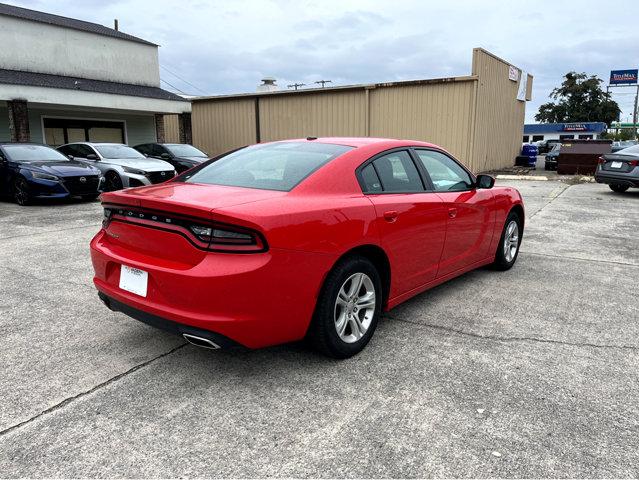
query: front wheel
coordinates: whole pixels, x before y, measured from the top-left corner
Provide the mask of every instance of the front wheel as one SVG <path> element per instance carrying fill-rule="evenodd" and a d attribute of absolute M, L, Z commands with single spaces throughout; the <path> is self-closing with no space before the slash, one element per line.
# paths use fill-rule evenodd
<path fill-rule="evenodd" d="M 106 174 L 105 179 L 105 191 L 109 192 L 121 190 L 123 188 L 123 184 L 119 174 L 113 171 L 111 171 Z"/>
<path fill-rule="evenodd" d="M 511 212 L 507 217 L 497 250 L 493 267 L 494 269 L 504 271 L 510 269 L 514 264 L 517 258 L 521 242 L 522 228 L 522 221 L 517 213 Z"/>
<path fill-rule="evenodd" d="M 610 184 L 609 187 L 611 190 L 617 193 L 622 193 L 626 192 L 629 188 L 630 187 L 626 185 L 614 184 Z"/>
<path fill-rule="evenodd" d="M 26 206 L 31 204 L 32 200 L 29 186 L 25 179 L 19 176 L 14 183 L 14 198 L 17 203 L 22 206 Z"/>
<path fill-rule="evenodd" d="M 381 313 L 382 295 L 381 279 L 375 266 L 366 257 L 354 256 L 339 262 L 329 274 L 322 289 L 314 317 L 308 331 L 308 338 L 316 349 L 328 356 L 340 359 L 348 358 L 360 352 L 367 345 L 375 330 Z"/>

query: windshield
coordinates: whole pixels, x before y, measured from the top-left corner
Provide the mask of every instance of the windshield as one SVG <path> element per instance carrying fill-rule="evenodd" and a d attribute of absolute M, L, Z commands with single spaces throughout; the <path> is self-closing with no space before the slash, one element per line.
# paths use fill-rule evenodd
<path fill-rule="evenodd" d="M 241 149 L 223 157 L 215 162 L 209 164 L 185 180 L 190 183 L 200 183 L 283 191 L 289 191 L 311 173 L 334 158 L 352 149 L 354 147 L 340 145 L 305 142 L 281 142 L 262 145 L 257 145 Z"/>
<path fill-rule="evenodd" d="M 4 145 L 3 148 L 10 160 L 21 162 L 54 161 L 69 161 L 69 158 L 57 151 L 49 147 L 40 145 Z"/>
<path fill-rule="evenodd" d="M 615 154 L 620 155 L 631 155 L 635 156 L 639 155 L 639 145 L 634 145 L 615 152 Z"/>
<path fill-rule="evenodd" d="M 119 159 L 146 158 L 141 153 L 126 145 L 112 144 L 114 145 L 94 145 L 94 148 L 99 152 L 102 157 L 109 159 Z"/>
<path fill-rule="evenodd" d="M 196 157 L 209 158 L 206 154 L 194 147 L 190 145 L 186 144 L 175 144 L 171 145 L 164 145 L 174 156 L 181 157 Z"/>

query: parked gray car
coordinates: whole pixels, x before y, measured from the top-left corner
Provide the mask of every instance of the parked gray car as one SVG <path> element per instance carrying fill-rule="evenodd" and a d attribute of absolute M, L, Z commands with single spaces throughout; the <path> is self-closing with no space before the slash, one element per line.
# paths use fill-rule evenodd
<path fill-rule="evenodd" d="M 114 143 L 100 143 L 78 142 L 60 146 L 57 150 L 73 159 L 89 163 L 99 169 L 105 177 L 105 191 L 119 190 L 123 188 L 157 184 L 168 180 L 174 177 L 176 173 L 175 169 L 170 163 L 157 159 L 148 158 L 127 145 Z"/>
<path fill-rule="evenodd" d="M 608 184 L 613 191 L 620 193 L 624 192 L 632 187 L 639 188 L 639 145 L 635 145 L 613 153 L 603 155 L 600 159 L 595 174 L 595 180 L 599 183 L 603 183 Z"/>

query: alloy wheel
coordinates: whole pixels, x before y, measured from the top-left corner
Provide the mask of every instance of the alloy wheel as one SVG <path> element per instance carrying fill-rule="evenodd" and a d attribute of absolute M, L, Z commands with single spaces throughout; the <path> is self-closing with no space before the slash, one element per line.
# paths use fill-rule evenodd
<path fill-rule="evenodd" d="M 518 225 L 516 221 L 512 220 L 508 225 L 504 237 L 504 241 L 503 246 L 504 256 L 507 262 L 512 262 L 516 255 L 519 244 L 519 229 Z"/>
<path fill-rule="evenodd" d="M 16 202 L 20 205 L 27 205 L 29 202 L 30 196 L 29 198 L 28 186 L 24 179 L 18 179 L 15 184 L 14 191 L 14 195 Z"/>
<path fill-rule="evenodd" d="M 335 303 L 334 314 L 334 321 L 336 330 L 340 339 L 346 343 L 355 343 L 365 335 L 371 324 L 375 312 L 376 302 L 376 294 L 374 285 L 370 277 L 363 273 L 355 273 L 346 279 L 340 289 Z"/>

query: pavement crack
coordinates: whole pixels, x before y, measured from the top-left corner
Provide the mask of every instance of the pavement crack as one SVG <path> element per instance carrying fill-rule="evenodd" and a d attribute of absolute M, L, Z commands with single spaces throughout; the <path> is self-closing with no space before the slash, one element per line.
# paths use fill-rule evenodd
<path fill-rule="evenodd" d="M 589 262 L 608 264 L 624 266 L 631 267 L 639 267 L 639 264 L 608 260 L 592 259 L 580 258 L 571 256 L 567 256 L 548 254 L 544 254 L 535 252 L 531 252 L 524 249 L 520 249 L 521 254 L 537 256 L 579 261 L 586 262 L 591 263 Z"/>
<path fill-rule="evenodd" d="M 573 185 L 567 185 L 563 186 L 563 185 L 559 187 L 563 187 L 560 192 L 556 195 L 547 203 L 533 214 L 529 217 L 529 220 L 533 218 L 550 205 L 557 199 L 568 189 Z M 550 193 L 552 194 L 555 191 L 553 190 L 554 191 Z"/>
<path fill-rule="evenodd" d="M 410 324 L 415 326 L 434 329 L 454 334 L 486 340 L 490 340 L 500 342 L 527 342 L 551 344 L 575 347 L 581 347 L 603 349 L 613 349 L 639 351 L 639 346 L 625 345 L 619 345 L 597 344 L 585 342 L 571 342 L 533 337 L 518 336 L 508 337 L 493 335 L 484 335 L 444 326 L 417 322 L 396 317 L 384 313 L 384 317 L 392 320 Z"/>
<path fill-rule="evenodd" d="M 80 399 L 110 385 L 127 376 L 179 350 L 189 344 L 185 342 L 170 350 L 147 361 L 137 365 L 95 386 L 90 389 L 67 398 L 56 404 L 44 410 L 32 417 L 28 419 L 8 427 L 0 431 L 0 438 L 17 429 L 29 424 L 34 421 L 44 416 L 54 412 L 68 405 L 76 400 Z"/>

